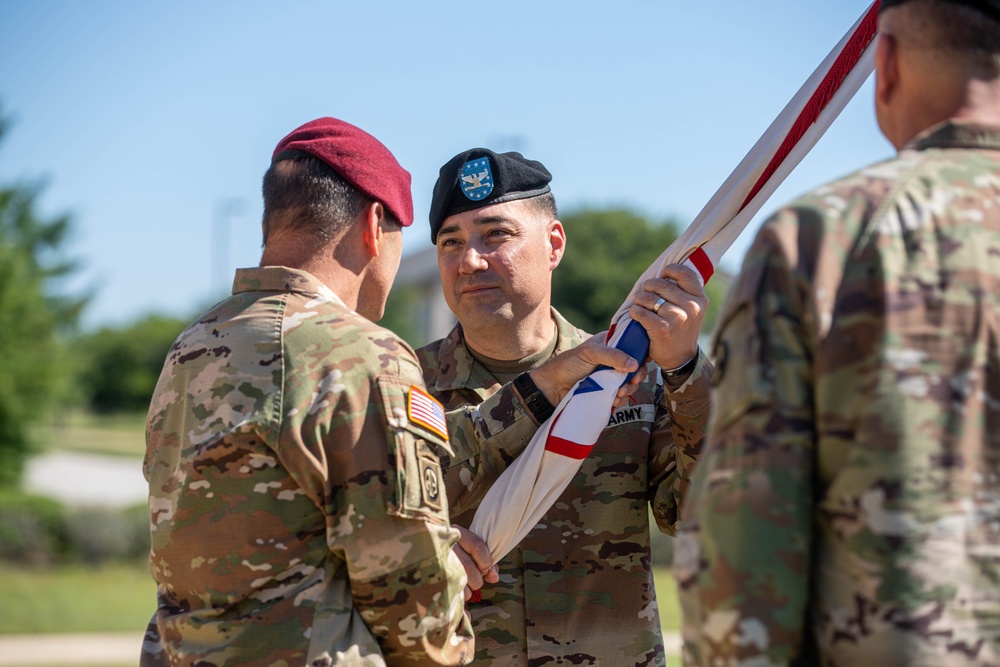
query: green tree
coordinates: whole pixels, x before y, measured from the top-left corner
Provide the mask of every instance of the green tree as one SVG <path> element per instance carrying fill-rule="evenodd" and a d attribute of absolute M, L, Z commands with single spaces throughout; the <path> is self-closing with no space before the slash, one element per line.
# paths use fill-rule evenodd
<path fill-rule="evenodd" d="M 37 212 L 37 203 L 40 187 L 15 184 L 0 187 L 0 360 L 0 486 L 11 486 L 19 480 L 29 447 L 25 424 L 46 414 L 53 400 L 66 385 L 69 378 L 65 341 L 77 322 L 87 299 L 66 297 L 57 293 L 58 281 L 74 271 L 75 265 L 64 257 L 63 248 L 70 230 L 70 217 L 63 215 L 48 220 Z M 9 127 L 0 107 L 0 141 Z"/>
<path fill-rule="evenodd" d="M 382 327 L 389 329 L 415 348 L 431 342 L 423 339 L 419 325 L 420 311 L 423 305 L 419 288 L 409 285 L 396 283 L 389 292 L 383 317 L 378 323 Z"/>
<path fill-rule="evenodd" d="M 144 317 L 125 327 L 106 327 L 82 337 L 73 346 L 81 367 L 79 380 L 80 390 L 89 408 L 99 414 L 146 411 L 161 370 L 172 343 L 188 324 L 188 320 L 154 314 Z"/>
<path fill-rule="evenodd" d="M 673 219 L 657 223 L 638 213 L 624 208 L 591 209 L 585 208 L 560 216 L 567 234 L 567 251 L 553 277 L 553 305 L 570 321 L 588 331 L 595 332 L 607 329 L 612 318 L 638 278 L 679 235 L 679 226 Z M 727 281 L 725 276 L 717 274 L 706 287 L 710 302 L 702 333 L 710 332 L 718 309 L 721 305 Z"/>

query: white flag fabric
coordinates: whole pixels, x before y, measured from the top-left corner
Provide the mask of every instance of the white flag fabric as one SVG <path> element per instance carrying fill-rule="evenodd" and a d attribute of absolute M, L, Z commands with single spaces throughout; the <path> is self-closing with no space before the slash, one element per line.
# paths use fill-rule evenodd
<path fill-rule="evenodd" d="M 812 75 L 682 235 L 640 277 L 613 319 L 608 342 L 641 362 L 648 353 L 649 340 L 644 329 L 627 314 L 645 280 L 656 277 L 667 264 L 684 263 L 696 270 L 703 284 L 708 281 L 720 259 L 775 190 L 820 139 L 872 72 L 879 2 L 875 1 Z M 486 494 L 469 528 L 485 540 L 496 563 L 527 535 L 567 487 L 608 422 L 617 390 L 628 377 L 611 369 L 599 369 L 583 380 L 561 401 L 550 418 L 540 427 L 524 451 L 505 471 Z"/>

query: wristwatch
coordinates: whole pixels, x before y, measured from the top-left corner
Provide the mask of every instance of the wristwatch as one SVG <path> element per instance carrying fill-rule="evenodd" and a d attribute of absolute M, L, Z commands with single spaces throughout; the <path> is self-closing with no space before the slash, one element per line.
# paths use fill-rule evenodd
<path fill-rule="evenodd" d="M 661 369 L 663 376 L 672 379 L 686 376 L 694 370 L 697 364 L 699 353 L 696 353 L 692 358 L 679 367 L 669 370 L 665 369 Z"/>
<path fill-rule="evenodd" d="M 554 413 L 554 407 L 539 389 L 531 377 L 530 372 L 525 372 L 518 376 L 513 382 L 514 387 L 524 402 L 527 408 L 539 423 L 543 423 Z"/>

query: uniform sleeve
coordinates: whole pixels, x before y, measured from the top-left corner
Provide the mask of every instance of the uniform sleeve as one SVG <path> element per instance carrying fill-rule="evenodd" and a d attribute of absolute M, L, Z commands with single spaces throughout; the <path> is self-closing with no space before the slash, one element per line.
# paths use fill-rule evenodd
<path fill-rule="evenodd" d="M 450 526 L 447 498 L 442 475 L 441 458 L 448 453 L 446 441 L 432 430 L 437 426 L 431 418 L 425 418 L 415 402 L 429 400 L 421 381 L 413 383 L 413 379 L 381 376 L 376 383 L 386 414 L 384 438 L 390 455 L 385 513 L 364 517 L 365 538 L 347 551 L 354 604 L 381 644 L 388 665 L 463 664 L 473 656 L 474 646 L 470 621 L 464 613 L 465 570 L 451 549 L 459 536 Z"/>
<path fill-rule="evenodd" d="M 479 405 L 463 407 L 448 411 L 447 418 L 453 452 L 446 466 L 445 477 L 451 515 L 457 517 L 476 508 L 492 485 L 514 459 L 524 451 L 539 426 L 528 413 L 512 385 L 508 383 Z"/>
<path fill-rule="evenodd" d="M 660 530 L 667 534 L 675 534 L 683 498 L 686 493 L 707 432 L 713 365 L 701 351 L 694 371 L 682 386 L 674 388 L 664 385 L 657 385 L 657 412 L 649 457 L 649 486 L 653 515 Z"/>
<path fill-rule="evenodd" d="M 747 256 L 742 272 L 728 298 L 714 346 L 716 387 L 708 438 L 686 502 L 675 551 L 675 570 L 682 607 L 685 665 L 735 664 L 789 665 L 801 659 L 809 577 L 814 443 L 810 353 L 804 341 L 808 341 L 807 286 L 795 277 L 782 245 L 794 247 L 794 243 L 783 243 L 775 225 L 765 225 Z"/>
<path fill-rule="evenodd" d="M 321 407 L 313 397 L 309 410 L 332 410 L 333 418 L 323 439 L 322 455 L 326 457 L 326 538 L 332 558 L 328 567 L 340 572 L 329 579 L 350 583 L 338 594 L 349 599 L 332 598 L 319 606 L 311 644 L 362 647 L 366 632 L 357 627 L 362 620 L 387 665 L 466 665 L 474 653 L 471 623 L 464 611 L 465 570 L 451 549 L 459 536 L 450 524 L 440 460 L 449 454 L 443 415 L 427 392 L 411 349 L 394 338 L 386 338 L 342 361 L 335 373 L 339 388 L 337 405 Z M 352 628 L 344 624 L 345 613 L 356 618 Z M 336 665 L 349 656 L 329 655 Z M 312 433 L 313 423 L 307 420 L 302 431 Z"/>

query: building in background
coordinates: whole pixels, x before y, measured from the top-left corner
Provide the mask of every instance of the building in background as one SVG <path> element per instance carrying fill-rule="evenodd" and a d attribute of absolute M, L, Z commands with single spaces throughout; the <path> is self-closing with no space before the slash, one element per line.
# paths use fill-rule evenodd
<path fill-rule="evenodd" d="M 387 308 L 387 320 L 383 324 L 401 336 L 415 348 L 444 337 L 451 331 L 457 321 L 444 298 L 437 262 L 437 251 L 434 246 L 424 250 L 404 256 L 401 261 Z M 401 308 L 401 313 L 391 313 L 390 308 Z M 400 322 L 400 315 L 406 321 Z"/>

